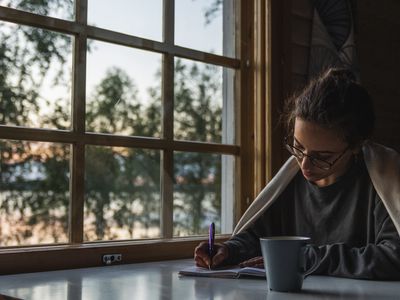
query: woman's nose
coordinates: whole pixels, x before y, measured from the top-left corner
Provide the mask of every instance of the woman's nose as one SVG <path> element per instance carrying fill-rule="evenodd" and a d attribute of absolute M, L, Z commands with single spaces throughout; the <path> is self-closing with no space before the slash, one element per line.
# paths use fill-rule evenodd
<path fill-rule="evenodd" d="M 312 165 L 311 160 L 308 156 L 304 156 L 301 162 L 301 165 L 302 169 L 307 169 L 305 170 L 312 168 L 313 164 Z"/>

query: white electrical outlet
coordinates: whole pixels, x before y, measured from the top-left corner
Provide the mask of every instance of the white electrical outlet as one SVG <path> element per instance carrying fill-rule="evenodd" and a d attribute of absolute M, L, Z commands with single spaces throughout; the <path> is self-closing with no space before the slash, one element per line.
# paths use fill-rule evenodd
<path fill-rule="evenodd" d="M 109 265 L 110 265 L 117 262 L 121 262 L 122 260 L 122 254 L 106 254 L 102 256 L 102 260 L 104 264 Z"/>

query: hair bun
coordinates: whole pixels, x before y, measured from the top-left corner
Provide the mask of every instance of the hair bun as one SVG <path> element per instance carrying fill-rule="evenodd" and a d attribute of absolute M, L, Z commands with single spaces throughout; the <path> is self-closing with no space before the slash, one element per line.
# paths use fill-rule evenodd
<path fill-rule="evenodd" d="M 325 78 L 329 77 L 333 78 L 336 82 L 341 82 L 346 81 L 350 83 L 356 83 L 357 80 L 355 74 L 351 69 L 341 68 L 330 68 L 325 74 Z"/>

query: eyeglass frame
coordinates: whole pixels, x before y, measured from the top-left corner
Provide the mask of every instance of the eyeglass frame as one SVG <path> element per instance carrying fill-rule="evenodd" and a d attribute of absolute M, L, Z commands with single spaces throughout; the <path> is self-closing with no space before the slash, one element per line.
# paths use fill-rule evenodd
<path fill-rule="evenodd" d="M 327 171 L 331 169 L 336 162 L 340 160 L 346 152 L 350 149 L 350 145 L 346 147 L 334 161 L 330 162 L 327 161 L 323 159 L 317 158 L 311 155 L 307 154 L 306 154 L 300 149 L 288 143 L 288 137 L 285 137 L 284 141 L 286 148 L 290 154 L 291 153 L 295 158 L 301 160 L 305 158 L 303 157 L 307 157 L 311 160 L 310 161 L 314 166 Z M 324 168 L 319 166 L 314 163 L 315 160 L 321 161 L 325 163 L 330 166 L 328 168 Z M 293 148 L 301 153 L 301 157 L 298 156 L 294 153 Z"/>

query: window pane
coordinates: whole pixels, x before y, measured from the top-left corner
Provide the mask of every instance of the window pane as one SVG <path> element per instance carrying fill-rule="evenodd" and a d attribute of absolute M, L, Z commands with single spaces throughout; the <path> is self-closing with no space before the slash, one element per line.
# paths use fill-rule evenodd
<path fill-rule="evenodd" d="M 232 231 L 233 206 L 234 201 L 233 186 L 233 157 L 224 155 L 200 153 L 174 152 L 174 207 L 173 211 L 174 225 L 173 232 L 174 236 L 183 236 L 204 234 L 208 233 L 208 227 L 211 222 L 215 223 L 217 233 Z M 231 191 L 228 196 L 227 190 Z"/>
<path fill-rule="evenodd" d="M 161 131 L 161 105 L 160 94 L 161 78 L 160 74 L 161 64 L 161 55 L 154 53 L 92 40 L 89 44 L 91 49 L 87 56 L 87 82 L 86 127 L 87 131 L 141 136 L 160 137 Z"/>
<path fill-rule="evenodd" d="M 88 0 L 88 24 L 107 29 L 158 41 L 162 41 L 162 18 L 163 0 L 115 0 L 111 1 L 107 0 Z"/>
<path fill-rule="evenodd" d="M 192 61 L 183 59 L 175 59 L 175 66 L 174 101 L 175 106 L 174 115 L 174 135 L 176 139 L 220 143 L 234 143 L 234 110 L 233 77 L 234 71 L 226 68 Z"/>
<path fill-rule="evenodd" d="M 231 57 L 235 57 L 235 11 L 234 6 L 236 1 L 226 0 L 201 0 L 196 1 L 190 0 L 175 0 L 175 44 L 181 46 L 198 50 Z"/>
<path fill-rule="evenodd" d="M 58 129 L 68 129 L 70 125 L 71 78 L 72 40 L 70 36 L 27 26 L 21 26 L 0 21 L 0 38 L 2 42 L 0 48 L 0 64 L 1 68 L 0 85 L 0 124 L 5 125 Z"/>
<path fill-rule="evenodd" d="M 69 171 L 70 145 L 38 142 L 14 141 L 0 140 L 0 149 L 1 153 L 0 170 L 1 185 L 0 196 L 0 246 L 30 245 L 48 243 L 63 243 L 68 242 L 68 226 L 67 228 L 69 205 Z"/>
<path fill-rule="evenodd" d="M 160 236 L 160 151 L 114 147 L 86 146 L 86 163 L 85 185 L 86 195 L 85 202 L 84 237 L 85 241 L 154 238 Z"/>
<path fill-rule="evenodd" d="M 24 11 L 46 16 L 64 19 L 70 20 L 74 19 L 74 0 L 64 0 L 42 1 L 36 1 L 6 0 L 0 0 L 0 5 Z"/>

